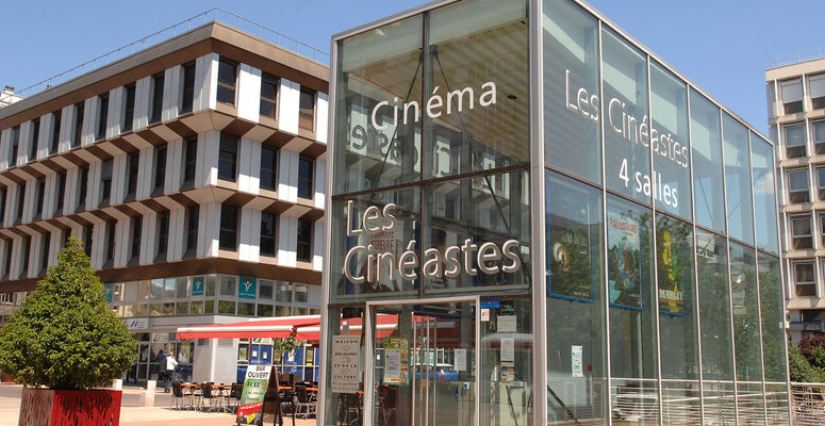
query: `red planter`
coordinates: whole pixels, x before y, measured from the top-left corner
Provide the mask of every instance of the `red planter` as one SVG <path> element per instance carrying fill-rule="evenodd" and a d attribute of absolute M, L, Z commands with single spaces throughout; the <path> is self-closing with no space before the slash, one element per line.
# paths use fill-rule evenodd
<path fill-rule="evenodd" d="M 119 426 L 122 391 L 104 390 L 98 390 L 76 391 L 23 388 L 18 426 Z"/>

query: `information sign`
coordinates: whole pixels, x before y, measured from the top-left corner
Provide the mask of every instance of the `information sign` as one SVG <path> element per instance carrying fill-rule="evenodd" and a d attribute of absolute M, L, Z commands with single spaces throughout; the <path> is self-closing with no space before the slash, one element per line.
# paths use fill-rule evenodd
<path fill-rule="evenodd" d="M 338 335 L 332 337 L 332 343 L 330 373 L 331 392 L 335 393 L 343 393 L 354 394 L 359 391 L 360 381 L 360 336 Z"/>
<path fill-rule="evenodd" d="M 244 425 L 262 425 L 264 398 L 268 387 L 272 366 L 270 365 L 250 365 L 247 370 L 242 393 L 238 408 L 236 423 Z"/>

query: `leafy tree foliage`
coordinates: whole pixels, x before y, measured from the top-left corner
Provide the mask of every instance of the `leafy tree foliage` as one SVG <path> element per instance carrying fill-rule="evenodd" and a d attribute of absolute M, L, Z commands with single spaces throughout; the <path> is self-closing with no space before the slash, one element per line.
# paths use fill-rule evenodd
<path fill-rule="evenodd" d="M 49 273 L 38 285 L 36 291 L 26 298 L 23 304 L 0 334 L 0 369 L 19 383 L 29 386 L 43 386 L 53 389 L 79 390 L 105 386 L 127 369 L 136 355 L 136 346 L 133 336 L 108 307 L 102 284 L 92 268 L 79 239 L 70 238 L 66 246 L 58 255 L 58 265 L 50 268 Z"/>
<path fill-rule="evenodd" d="M 791 381 L 795 382 L 822 383 L 825 379 L 825 374 L 819 369 L 811 365 L 799 349 L 791 346 L 789 349 L 789 364 Z"/>

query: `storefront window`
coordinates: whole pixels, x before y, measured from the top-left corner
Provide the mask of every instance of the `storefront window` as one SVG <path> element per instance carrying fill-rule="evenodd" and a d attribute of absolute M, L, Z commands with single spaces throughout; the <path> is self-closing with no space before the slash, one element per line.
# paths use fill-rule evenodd
<path fill-rule="evenodd" d="M 689 134 L 688 127 L 687 100 L 686 84 L 674 76 L 654 61 L 650 68 L 651 102 L 652 126 L 650 130 L 650 148 L 653 152 L 655 177 L 651 181 L 653 197 L 658 208 L 687 220 L 692 219 Z"/>
<path fill-rule="evenodd" d="M 650 210 L 614 196 L 609 196 L 607 207 L 608 294 L 610 306 L 610 348 L 612 384 L 611 397 L 615 409 L 626 410 L 631 413 L 639 406 L 646 413 L 637 424 L 659 423 L 657 372 L 657 296 L 652 277 L 652 259 L 653 251 Z"/>
<path fill-rule="evenodd" d="M 633 198 L 649 203 L 653 186 L 651 181 L 650 148 L 651 140 L 649 131 L 641 131 L 650 126 L 648 111 L 648 89 L 647 64 L 645 55 L 610 30 L 604 29 L 602 35 L 602 66 L 604 109 L 605 180 L 608 188 Z"/>
<path fill-rule="evenodd" d="M 778 254 L 777 220 L 774 171 L 773 147 L 765 140 L 751 132 L 752 162 L 754 197 L 756 224 L 756 239 L 758 248 Z"/>
<path fill-rule="evenodd" d="M 725 113 L 723 117 L 723 132 L 725 167 L 725 180 L 726 184 L 728 229 L 730 237 L 749 244 L 754 244 L 753 225 L 753 204 L 751 198 L 752 193 L 748 132 L 746 127 Z"/>
<path fill-rule="evenodd" d="M 693 181 L 695 209 L 695 220 L 697 224 L 722 233 L 726 232 L 725 225 L 725 213 L 723 177 L 721 130 L 719 108 L 698 92 L 691 90 L 690 94 L 691 110 L 691 125 L 690 132 L 693 151 Z"/>
<path fill-rule="evenodd" d="M 564 403 L 591 414 L 589 418 L 607 421 L 606 364 L 606 327 L 604 309 L 604 262 L 602 193 L 594 188 L 573 181 L 551 172 L 547 172 L 546 187 L 546 212 L 547 306 L 547 384 Z M 570 414 L 554 401 L 548 400 L 548 422 L 570 421 Z M 592 389 L 583 393 L 581 389 Z"/>
<path fill-rule="evenodd" d="M 543 26 L 544 83 L 545 161 L 553 166 L 596 183 L 601 183 L 601 125 L 598 48 L 598 20 L 570 1 L 544 1 Z"/>

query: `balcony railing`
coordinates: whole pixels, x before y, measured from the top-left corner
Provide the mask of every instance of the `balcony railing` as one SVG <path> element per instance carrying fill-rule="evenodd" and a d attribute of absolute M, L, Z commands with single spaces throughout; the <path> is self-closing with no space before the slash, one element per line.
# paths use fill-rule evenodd
<path fill-rule="evenodd" d="M 822 58 L 825 57 L 825 46 L 813 49 L 805 50 L 783 55 L 771 57 L 769 58 L 770 62 L 770 68 L 780 67 Z"/>

